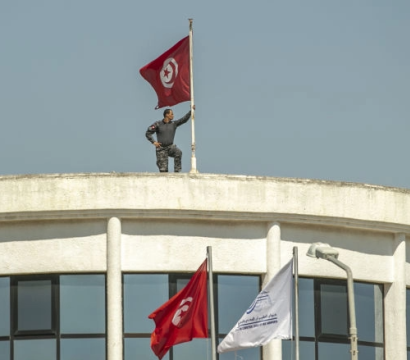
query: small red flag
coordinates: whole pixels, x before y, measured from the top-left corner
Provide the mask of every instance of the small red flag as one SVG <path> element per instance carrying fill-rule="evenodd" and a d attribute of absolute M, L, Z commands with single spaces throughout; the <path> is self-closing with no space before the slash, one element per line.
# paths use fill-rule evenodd
<path fill-rule="evenodd" d="M 189 35 L 181 40 L 171 48 L 154 60 L 140 69 L 140 73 L 143 78 L 151 84 L 157 94 L 158 102 L 156 109 L 167 106 L 172 106 L 182 102 L 190 100 L 190 73 L 189 50 Z"/>
<path fill-rule="evenodd" d="M 207 260 L 205 260 L 193 276 L 185 287 L 160 307 L 147 317 L 153 319 L 156 325 L 155 331 L 151 334 L 151 347 L 156 356 L 160 359 L 166 354 L 171 347 L 177 344 L 190 341 L 194 338 L 208 338 L 208 312 L 207 289 Z"/>

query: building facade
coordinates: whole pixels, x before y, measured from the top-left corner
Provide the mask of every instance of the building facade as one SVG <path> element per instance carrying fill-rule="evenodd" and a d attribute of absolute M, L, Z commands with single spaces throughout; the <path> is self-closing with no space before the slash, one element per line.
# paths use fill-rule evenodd
<path fill-rule="evenodd" d="M 217 339 L 222 339 L 241 316 L 266 282 L 292 257 L 293 248 L 297 246 L 299 257 L 299 274 L 300 358 L 304 360 L 349 359 L 348 318 L 346 273 L 329 262 L 305 256 L 310 244 L 317 242 L 327 243 L 339 251 L 339 259 L 349 266 L 353 272 L 360 359 L 410 360 L 410 344 L 406 330 L 410 323 L 406 308 L 410 284 L 410 190 L 361 184 L 313 180 L 203 174 L 80 174 L 0 176 L 0 360 L 111 360 L 156 359 L 149 346 L 154 323 L 147 316 L 183 287 L 205 258 L 207 246 L 212 246 Z M 263 347 L 223 354 L 218 359 L 294 359 L 294 341 L 275 340 Z M 196 339 L 176 346 L 163 358 L 168 360 L 211 359 L 210 339 Z"/>

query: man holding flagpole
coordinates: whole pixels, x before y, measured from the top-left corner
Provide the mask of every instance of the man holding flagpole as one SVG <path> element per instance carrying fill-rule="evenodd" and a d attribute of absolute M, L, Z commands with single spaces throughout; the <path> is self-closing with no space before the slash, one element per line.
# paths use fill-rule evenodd
<path fill-rule="evenodd" d="M 174 143 L 174 139 L 177 127 L 187 122 L 192 114 L 190 110 L 185 116 L 178 120 L 173 121 L 174 115 L 172 109 L 166 109 L 163 114 L 164 116 L 163 120 L 158 121 L 147 128 L 146 135 L 147 139 L 156 147 L 156 163 L 160 172 L 168 172 L 168 157 L 174 157 L 174 172 L 180 172 L 182 166 L 181 162 L 182 156 L 182 152 Z M 157 139 L 153 140 L 153 134 L 156 134 Z M 196 109 L 194 105 L 192 109 Z"/>
<path fill-rule="evenodd" d="M 189 19 L 190 26 L 189 35 L 182 39 L 164 53 L 157 58 L 141 68 L 140 71 L 141 76 L 152 86 L 156 93 L 158 98 L 158 102 L 156 109 L 168 106 L 173 106 L 182 102 L 191 101 L 191 106 L 192 142 L 191 147 L 192 151 L 191 160 L 191 173 L 197 173 L 195 151 L 196 150 L 194 125 L 195 115 L 193 80 L 193 42 L 192 19 Z"/>

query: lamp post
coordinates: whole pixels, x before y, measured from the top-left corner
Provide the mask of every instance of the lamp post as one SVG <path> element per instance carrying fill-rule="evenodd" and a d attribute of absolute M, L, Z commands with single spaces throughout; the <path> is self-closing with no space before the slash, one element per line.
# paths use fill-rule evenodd
<path fill-rule="evenodd" d="M 357 343 L 358 339 L 357 335 L 356 318 L 355 311 L 354 292 L 352 271 L 348 266 L 337 259 L 339 254 L 337 250 L 331 247 L 327 244 L 321 243 L 315 243 L 310 246 L 306 255 L 311 257 L 324 259 L 329 261 L 346 271 L 347 277 L 347 284 L 348 302 L 349 312 L 350 326 L 349 331 L 351 346 L 351 360 L 358 360 L 358 352 Z"/>

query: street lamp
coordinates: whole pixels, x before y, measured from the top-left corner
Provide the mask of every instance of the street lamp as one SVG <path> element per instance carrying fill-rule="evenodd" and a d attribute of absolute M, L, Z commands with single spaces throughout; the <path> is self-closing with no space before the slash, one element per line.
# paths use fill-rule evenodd
<path fill-rule="evenodd" d="M 327 244 L 322 243 L 318 242 L 320 243 L 315 243 L 310 246 L 306 255 L 315 258 L 319 258 L 327 260 L 333 263 L 347 272 L 347 283 L 348 301 L 349 311 L 350 325 L 349 332 L 351 344 L 351 360 L 358 360 L 357 335 L 356 318 L 355 311 L 354 292 L 352 272 L 350 268 L 342 262 L 338 260 L 338 251 Z"/>

